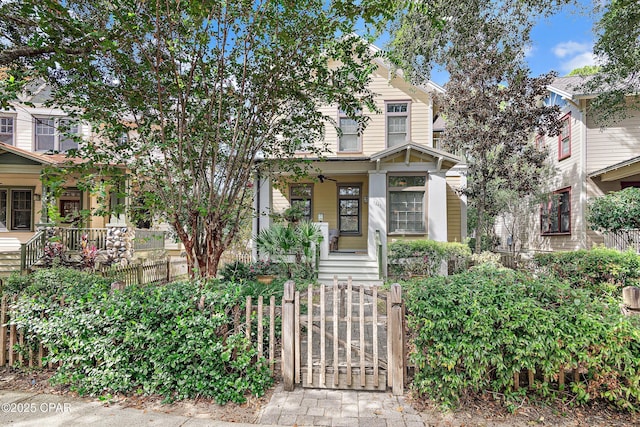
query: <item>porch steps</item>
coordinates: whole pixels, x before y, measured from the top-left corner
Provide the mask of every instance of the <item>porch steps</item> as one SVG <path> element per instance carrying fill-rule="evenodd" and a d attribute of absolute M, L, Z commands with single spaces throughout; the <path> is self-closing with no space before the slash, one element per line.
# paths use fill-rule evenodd
<path fill-rule="evenodd" d="M 0 278 L 4 277 L 8 277 L 12 272 L 20 270 L 20 251 L 0 251 Z"/>
<path fill-rule="evenodd" d="M 340 282 L 346 281 L 351 275 L 353 283 L 380 284 L 383 282 L 379 279 L 378 268 L 378 260 L 367 257 L 369 255 L 351 254 L 329 254 L 328 258 L 320 260 L 318 282 L 329 284 L 333 283 L 334 276 L 337 276 Z"/>

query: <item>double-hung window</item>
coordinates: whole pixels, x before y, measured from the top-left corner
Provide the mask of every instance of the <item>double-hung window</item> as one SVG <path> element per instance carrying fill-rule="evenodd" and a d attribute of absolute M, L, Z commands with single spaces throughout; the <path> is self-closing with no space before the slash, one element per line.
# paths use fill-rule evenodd
<path fill-rule="evenodd" d="M 312 221 L 312 186 L 308 184 L 302 184 L 300 185 L 294 185 L 290 187 L 290 201 L 291 207 L 298 207 L 301 211 L 303 220 Z"/>
<path fill-rule="evenodd" d="M 0 117 L 0 142 L 10 145 L 14 145 L 14 135 L 15 131 L 14 122 L 14 117 Z"/>
<path fill-rule="evenodd" d="M 339 231 L 341 235 L 350 234 L 360 234 L 361 199 L 361 185 L 338 185 L 338 198 L 339 206 L 338 210 L 339 218 Z"/>
<path fill-rule="evenodd" d="M 571 156 L 571 115 L 569 112 L 562 120 L 562 124 L 558 142 L 558 160 L 562 160 Z"/>
<path fill-rule="evenodd" d="M 387 147 L 391 147 L 403 144 L 409 141 L 410 135 L 409 123 L 410 111 L 410 102 L 389 102 L 385 104 L 386 118 L 386 129 Z"/>
<path fill-rule="evenodd" d="M 33 204 L 33 190 L 20 188 L 2 188 L 0 191 L 0 230 L 32 231 Z"/>
<path fill-rule="evenodd" d="M 35 118 L 35 151 L 54 151 L 65 152 L 69 150 L 78 148 L 78 143 L 79 125 L 66 118 L 53 118 Z"/>
<path fill-rule="evenodd" d="M 338 147 L 338 152 L 360 152 L 361 150 L 360 146 L 359 127 L 358 122 L 352 118 L 350 118 L 341 110 L 339 110 L 339 115 L 338 119 L 340 132 L 339 136 Z"/>
<path fill-rule="evenodd" d="M 570 188 L 566 188 L 557 191 L 552 194 L 547 201 L 542 203 L 540 216 L 541 228 L 541 234 L 545 235 L 558 234 L 570 234 L 571 230 L 571 195 Z"/>
<path fill-rule="evenodd" d="M 388 227 L 390 233 L 425 233 L 425 205 L 426 175 L 393 175 L 388 177 L 389 206 Z"/>

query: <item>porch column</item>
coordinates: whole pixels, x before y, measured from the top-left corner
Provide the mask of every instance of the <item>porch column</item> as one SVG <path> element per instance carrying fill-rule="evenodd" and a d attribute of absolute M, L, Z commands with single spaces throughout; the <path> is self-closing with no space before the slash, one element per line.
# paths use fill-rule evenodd
<path fill-rule="evenodd" d="M 448 238 L 447 231 L 447 204 L 446 181 L 445 172 L 430 172 L 428 176 L 428 237 L 432 240 L 446 242 Z"/>
<path fill-rule="evenodd" d="M 271 220 L 270 217 L 272 201 L 272 189 L 270 177 L 261 178 L 258 174 L 254 186 L 254 200 L 253 204 L 254 210 L 254 216 L 252 228 L 253 236 L 257 236 L 262 230 L 269 228 Z M 254 239 L 252 242 L 252 259 L 257 260 L 259 256 Z"/>
<path fill-rule="evenodd" d="M 467 199 L 467 195 L 463 193 L 460 197 L 461 211 L 461 241 L 464 242 L 467 237 L 467 203 L 468 205 Z M 466 189 L 467 185 L 467 172 L 461 172 L 460 177 L 460 184 L 462 188 Z"/>
<path fill-rule="evenodd" d="M 387 272 L 387 189 L 386 171 L 369 171 L 368 218 L 368 256 L 374 260 L 376 257 L 376 231 L 380 231 L 380 237 L 382 245 L 382 260 L 383 274 L 386 278 Z"/>

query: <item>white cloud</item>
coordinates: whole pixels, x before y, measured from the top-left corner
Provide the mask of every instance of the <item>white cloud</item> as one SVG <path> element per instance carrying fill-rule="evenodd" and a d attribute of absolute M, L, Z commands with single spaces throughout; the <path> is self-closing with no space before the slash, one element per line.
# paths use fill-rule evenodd
<path fill-rule="evenodd" d="M 552 48 L 554 55 L 559 58 L 573 57 L 592 51 L 593 45 L 590 43 L 582 43 L 571 41 L 566 41 L 568 42 L 563 42 L 556 45 Z"/>
<path fill-rule="evenodd" d="M 593 43 L 583 43 L 572 41 L 568 41 L 557 44 L 551 49 L 554 56 L 561 60 L 558 67 L 560 72 L 567 73 L 577 68 L 580 68 L 589 65 L 596 65 L 598 62 L 598 58 L 593 53 Z"/>
<path fill-rule="evenodd" d="M 560 67 L 562 72 L 569 72 L 577 68 L 580 68 L 589 65 L 596 65 L 597 59 L 595 55 L 591 52 L 585 52 L 575 56 L 561 63 Z"/>
<path fill-rule="evenodd" d="M 536 47 L 529 45 L 524 48 L 524 57 L 526 58 L 530 58 L 534 56 L 534 52 L 538 49 Z"/>

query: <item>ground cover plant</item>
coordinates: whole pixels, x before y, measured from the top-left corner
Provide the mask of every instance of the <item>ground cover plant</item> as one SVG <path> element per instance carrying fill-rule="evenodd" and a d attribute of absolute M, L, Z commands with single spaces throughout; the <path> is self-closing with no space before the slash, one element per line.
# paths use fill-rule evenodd
<path fill-rule="evenodd" d="M 508 405 L 521 400 L 528 391 L 526 385 L 517 390 L 514 386 L 514 373 L 532 369 L 536 371 L 535 389 L 531 391 L 544 400 L 559 398 L 579 404 L 598 399 L 604 399 L 621 408 L 635 410 L 639 408 L 640 390 L 640 319 L 621 316 L 617 301 L 599 296 L 588 289 L 575 288 L 552 277 L 535 277 L 530 274 L 483 265 L 454 276 L 414 280 L 405 284 L 409 328 L 411 332 L 411 359 L 416 368 L 413 386 L 417 393 L 435 400 L 446 406 L 455 406 L 465 393 L 496 393 L 505 398 Z M 580 381 L 567 383 L 564 390 L 556 389 L 560 370 L 568 371 L 578 369 Z"/>
<path fill-rule="evenodd" d="M 242 331 L 233 331 L 233 308 L 241 305 L 244 300 L 240 287 L 233 284 L 181 282 L 155 287 L 128 287 L 121 291 L 113 291 L 103 279 L 83 273 L 59 269 L 38 272 L 29 278 L 10 281 L 8 289 L 22 289 L 21 293 L 11 312 L 12 322 L 25 332 L 26 342 L 40 341 L 50 350 L 48 360 L 62 363 L 52 378 L 55 383 L 68 385 L 81 394 L 98 395 L 116 393 L 160 394 L 169 399 L 212 398 L 219 402 L 242 402 L 247 394 L 262 395 L 273 382 L 267 362 L 258 356 L 255 348 Z M 60 304 L 60 296 L 64 296 L 64 304 Z M 28 353 L 27 347 L 20 350 Z"/>

